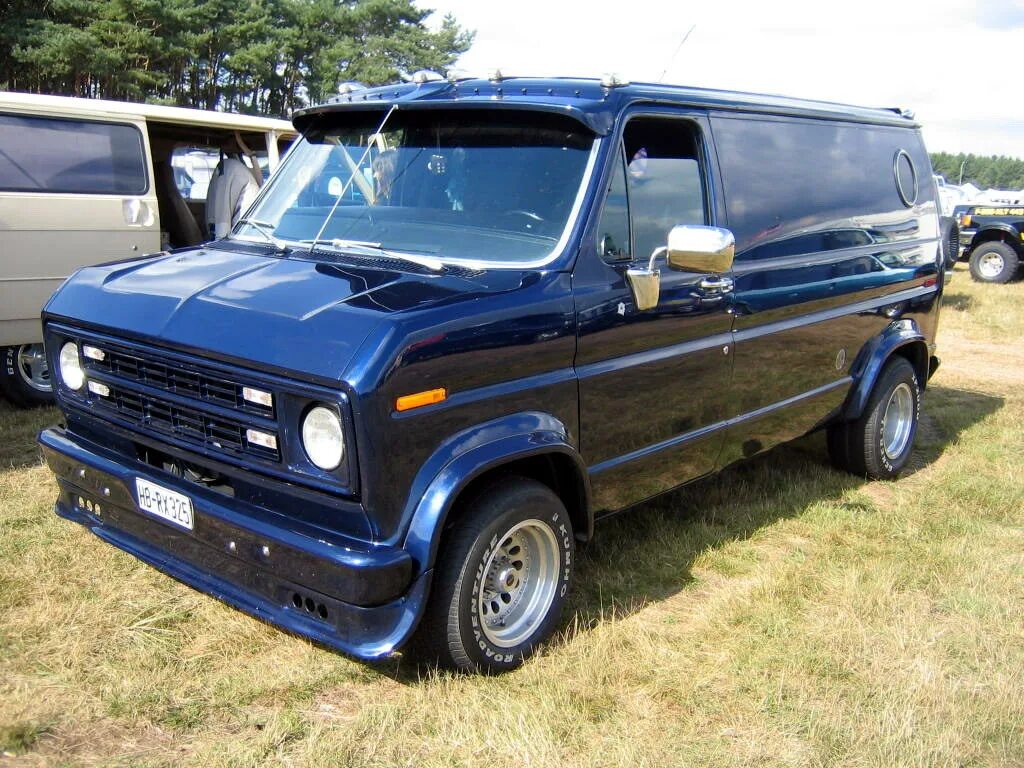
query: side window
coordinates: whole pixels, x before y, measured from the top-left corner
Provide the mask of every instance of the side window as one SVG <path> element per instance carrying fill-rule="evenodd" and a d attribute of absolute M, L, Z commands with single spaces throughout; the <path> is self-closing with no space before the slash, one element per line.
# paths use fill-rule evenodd
<path fill-rule="evenodd" d="M 926 157 L 915 134 L 904 128 L 800 119 L 753 118 L 745 116 L 714 115 L 712 122 L 729 212 L 729 226 L 736 237 L 736 261 L 754 261 L 802 255 L 875 243 L 887 243 L 919 237 L 918 214 L 908 210 L 914 197 L 920 206 L 931 204 L 933 185 L 918 184 L 913 167 L 926 167 Z"/>
<path fill-rule="evenodd" d="M 682 120 L 647 118 L 635 118 L 628 123 L 624 135 L 625 156 L 627 160 L 628 193 L 636 259 L 647 259 L 654 250 L 666 244 L 669 231 L 677 224 L 707 224 L 706 210 L 695 126 Z"/>
<path fill-rule="evenodd" d="M 629 260 L 631 256 L 631 240 L 626 175 L 624 158 L 620 152 L 607 191 L 607 195 L 598 230 L 598 244 L 600 255 L 607 261 L 616 261 Z"/>
<path fill-rule="evenodd" d="M 141 133 L 132 125 L 0 114 L 0 191 L 111 194 L 144 194 L 148 185 Z"/>
<path fill-rule="evenodd" d="M 170 161 L 176 186 L 184 199 L 195 201 L 205 201 L 210 182 L 220 160 L 220 149 L 208 147 L 180 146 L 173 150 Z"/>
<path fill-rule="evenodd" d="M 216 173 L 221 159 L 221 149 L 216 146 L 176 146 L 171 155 L 170 162 L 176 186 L 183 199 L 194 202 L 202 202 L 206 200 L 212 179 Z M 263 175 L 264 180 L 269 176 L 268 159 L 265 151 L 255 151 L 254 155 Z M 248 154 L 234 153 L 249 168 L 252 164 Z"/>

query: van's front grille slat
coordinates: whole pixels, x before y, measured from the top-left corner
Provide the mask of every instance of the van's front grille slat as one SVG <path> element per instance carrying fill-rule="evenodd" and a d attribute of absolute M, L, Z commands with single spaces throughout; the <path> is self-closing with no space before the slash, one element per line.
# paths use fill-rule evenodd
<path fill-rule="evenodd" d="M 275 419 L 275 408 L 246 401 L 241 397 L 243 387 L 255 385 L 241 377 L 237 381 L 215 372 L 161 357 L 159 352 L 124 348 L 114 343 L 96 343 L 84 339 L 86 351 L 83 357 L 84 366 L 107 388 L 106 395 L 91 390 L 88 395 L 91 403 L 114 418 L 211 450 L 247 455 L 266 461 L 280 462 L 280 450 L 249 444 L 246 438 L 246 429 L 253 428 L 276 435 L 277 429 L 268 430 L 267 421 Z"/>

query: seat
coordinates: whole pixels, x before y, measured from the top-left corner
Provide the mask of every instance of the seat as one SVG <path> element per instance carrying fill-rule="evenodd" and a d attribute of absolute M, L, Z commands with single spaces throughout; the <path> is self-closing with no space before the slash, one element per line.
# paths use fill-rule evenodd
<path fill-rule="evenodd" d="M 197 245 L 204 241 L 202 231 L 181 195 L 174 180 L 173 170 L 167 161 L 159 161 L 154 163 L 156 190 L 161 227 L 168 232 L 170 241 L 173 247 L 183 247 Z"/>

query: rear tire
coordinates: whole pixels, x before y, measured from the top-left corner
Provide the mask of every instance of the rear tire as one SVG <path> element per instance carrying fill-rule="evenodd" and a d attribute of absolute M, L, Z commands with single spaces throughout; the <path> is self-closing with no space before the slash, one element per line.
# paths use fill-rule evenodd
<path fill-rule="evenodd" d="M 533 480 L 513 477 L 492 486 L 471 501 L 444 542 L 438 560 L 428 605 L 407 653 L 415 660 L 465 672 L 499 673 L 519 667 L 557 627 L 570 583 L 574 554 L 574 539 L 570 518 L 560 499 L 546 486 Z"/>
<path fill-rule="evenodd" d="M 970 256 L 969 267 L 973 279 L 980 282 L 997 283 L 1001 284 L 1009 282 L 1016 275 L 1020 261 L 1018 254 L 1011 245 L 998 241 L 990 241 L 976 247 Z"/>
<path fill-rule="evenodd" d="M 902 357 L 891 357 L 882 370 L 862 415 L 857 420 L 830 425 L 828 432 L 828 447 L 832 463 L 838 468 L 868 479 L 894 479 L 904 467 L 911 454 L 919 418 L 920 392 L 916 373 L 909 361 Z"/>
<path fill-rule="evenodd" d="M 37 407 L 52 404 L 53 398 L 51 379 L 42 343 L 36 343 L 0 348 L 0 390 L 12 404 L 21 407 Z"/>
<path fill-rule="evenodd" d="M 960 239 L 959 228 L 955 220 L 950 217 L 941 217 L 940 230 L 941 235 L 940 246 L 943 262 L 943 269 L 948 270 L 953 268 L 957 261 L 959 256 L 959 245 Z"/>

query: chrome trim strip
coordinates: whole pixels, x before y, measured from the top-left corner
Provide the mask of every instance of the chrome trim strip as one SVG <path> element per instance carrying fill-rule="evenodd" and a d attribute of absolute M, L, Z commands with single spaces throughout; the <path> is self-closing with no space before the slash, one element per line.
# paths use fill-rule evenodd
<path fill-rule="evenodd" d="M 667 358 L 685 355 L 718 346 L 725 346 L 733 343 L 733 334 L 730 330 L 718 334 L 663 347 L 643 351 L 603 360 L 576 367 L 577 378 L 582 379 L 620 369 L 659 361 Z"/>
<path fill-rule="evenodd" d="M 846 315 L 870 311 L 889 304 L 895 304 L 938 292 L 937 286 L 917 286 L 912 288 L 858 302 L 818 311 L 738 330 L 733 333 L 733 340 L 738 343 L 765 335 L 782 331 L 797 327 L 840 318 Z M 757 318 L 757 313 L 743 316 L 745 318 Z M 742 348 L 737 348 L 737 354 L 742 354 Z"/>

